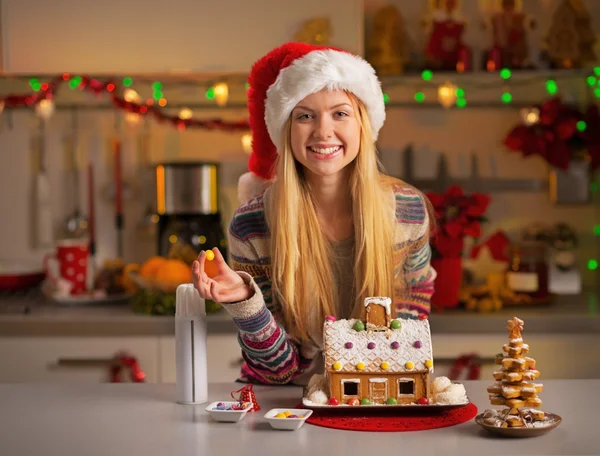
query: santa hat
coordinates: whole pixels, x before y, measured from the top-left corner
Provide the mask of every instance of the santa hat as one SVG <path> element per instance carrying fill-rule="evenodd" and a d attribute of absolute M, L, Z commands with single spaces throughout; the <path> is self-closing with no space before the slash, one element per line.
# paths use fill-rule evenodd
<path fill-rule="evenodd" d="M 261 192 L 274 176 L 274 166 L 277 155 L 282 146 L 283 130 L 291 112 L 298 103 L 307 96 L 323 89 L 349 91 L 358 97 L 366 107 L 375 140 L 385 120 L 385 110 L 382 90 L 378 79 L 372 66 L 362 58 L 344 51 L 332 48 L 301 43 L 287 43 L 271 51 L 254 64 L 249 75 L 248 105 L 249 111 L 249 121 L 252 132 L 252 150 L 248 164 L 249 172 L 241 176 L 238 185 L 238 195 L 242 203 Z"/>

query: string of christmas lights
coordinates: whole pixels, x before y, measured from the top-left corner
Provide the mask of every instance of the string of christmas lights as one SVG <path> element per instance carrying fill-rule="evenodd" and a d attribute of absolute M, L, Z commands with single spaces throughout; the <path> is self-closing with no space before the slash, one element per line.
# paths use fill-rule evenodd
<path fill-rule="evenodd" d="M 37 78 L 30 78 L 29 83 L 33 93 L 8 95 L 0 99 L 0 112 L 4 109 L 11 109 L 25 107 L 33 107 L 38 115 L 45 119 L 49 118 L 55 110 L 54 98 L 60 86 L 68 84 L 71 89 L 77 89 L 98 95 L 109 95 L 113 106 L 124 111 L 131 116 L 151 116 L 161 123 L 169 123 L 179 129 L 194 128 L 232 132 L 245 131 L 249 130 L 248 120 L 228 121 L 221 119 L 193 119 L 191 110 L 183 109 L 176 115 L 168 115 L 163 108 L 168 104 L 162 93 L 162 85 L 159 81 L 153 84 L 153 98 L 142 102 L 137 92 L 127 87 L 131 85 L 131 78 L 125 78 L 121 87 L 113 80 L 105 80 L 84 76 L 72 76 L 66 73 L 41 84 Z M 219 98 L 226 100 L 228 87 L 224 84 L 212 88 L 212 97 L 216 99 L 218 105 L 223 105 Z"/>

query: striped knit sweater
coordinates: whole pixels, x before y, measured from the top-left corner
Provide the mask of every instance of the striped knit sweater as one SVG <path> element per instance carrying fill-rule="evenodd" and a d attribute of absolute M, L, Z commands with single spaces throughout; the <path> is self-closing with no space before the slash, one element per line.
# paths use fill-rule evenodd
<path fill-rule="evenodd" d="M 268 190 L 238 208 L 234 214 L 229 229 L 229 246 L 233 267 L 244 280 L 254 288 L 255 294 L 245 302 L 223 304 L 238 328 L 238 337 L 244 360 L 241 380 L 254 383 L 285 384 L 302 374 L 311 364 L 315 355 L 314 347 L 310 347 L 310 343 L 300 344 L 288 338 L 286 330 L 281 323 L 281 307 L 272 297 L 271 282 L 270 234 L 265 217 L 263 200 L 268 196 Z M 397 274 L 405 280 L 397 286 L 404 291 L 396 294 L 403 297 L 395 301 L 396 312 L 409 310 L 428 314 L 430 309 L 429 301 L 433 292 L 434 270 L 430 267 L 429 224 L 427 212 L 421 195 L 413 188 L 396 186 L 394 192 L 396 203 L 396 222 L 394 256 Z"/>

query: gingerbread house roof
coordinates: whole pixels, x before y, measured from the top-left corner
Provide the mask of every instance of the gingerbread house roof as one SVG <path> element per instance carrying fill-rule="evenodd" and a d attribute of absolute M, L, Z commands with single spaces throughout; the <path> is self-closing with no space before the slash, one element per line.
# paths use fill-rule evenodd
<path fill-rule="evenodd" d="M 353 327 L 358 320 L 353 319 L 336 321 L 326 320 L 324 326 L 324 353 L 326 369 L 331 372 L 354 373 L 360 372 L 375 373 L 402 373 L 424 371 L 433 372 L 433 361 L 430 328 L 428 320 L 410 319 L 398 319 L 401 328 L 382 331 L 374 331 L 366 330 L 358 331 Z M 358 368 L 359 363 L 363 363 L 362 369 Z"/>

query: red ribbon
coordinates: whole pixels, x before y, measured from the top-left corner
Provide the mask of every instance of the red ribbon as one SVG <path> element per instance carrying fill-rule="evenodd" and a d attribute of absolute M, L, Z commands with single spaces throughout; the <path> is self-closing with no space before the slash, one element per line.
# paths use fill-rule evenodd
<path fill-rule="evenodd" d="M 119 383 L 122 381 L 121 374 L 123 367 L 127 368 L 129 371 L 131 381 L 135 383 L 144 383 L 146 375 L 141 369 L 136 358 L 125 354 L 126 353 L 121 353 L 115 356 L 115 361 L 110 368 L 110 381 L 113 383 Z"/>
<path fill-rule="evenodd" d="M 476 380 L 480 378 L 480 364 L 473 362 L 479 358 L 477 354 L 472 353 L 459 356 L 455 362 L 449 374 L 449 379 L 454 381 L 458 380 L 458 379 L 465 369 L 468 369 L 467 376 L 466 380 Z"/>

